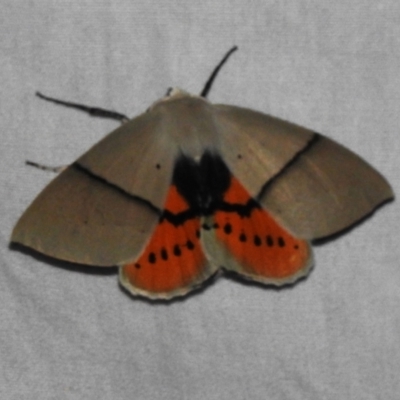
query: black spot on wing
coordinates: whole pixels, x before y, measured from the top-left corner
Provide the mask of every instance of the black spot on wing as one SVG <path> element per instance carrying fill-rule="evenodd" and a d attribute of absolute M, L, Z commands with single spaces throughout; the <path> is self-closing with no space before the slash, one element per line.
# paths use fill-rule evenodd
<path fill-rule="evenodd" d="M 223 229 L 225 234 L 229 234 L 232 233 L 232 227 L 230 223 L 227 223 L 225 224 Z"/>
<path fill-rule="evenodd" d="M 166 249 L 164 248 L 162 248 L 161 251 L 161 256 L 162 260 L 167 261 L 168 259 L 168 253 Z"/>
<path fill-rule="evenodd" d="M 259 246 L 261 246 L 262 242 L 261 243 L 261 238 L 257 235 L 255 235 L 253 239 L 254 245 L 258 247 Z"/>
<path fill-rule="evenodd" d="M 247 235 L 246 237 L 245 233 L 242 232 L 239 237 L 239 240 L 242 242 L 246 242 L 247 240 Z"/>

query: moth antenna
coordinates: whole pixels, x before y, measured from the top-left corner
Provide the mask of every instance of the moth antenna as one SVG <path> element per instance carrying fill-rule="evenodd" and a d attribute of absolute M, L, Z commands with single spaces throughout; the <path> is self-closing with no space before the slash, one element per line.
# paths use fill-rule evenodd
<path fill-rule="evenodd" d="M 53 173 L 59 173 L 65 170 L 68 166 L 69 165 L 58 166 L 52 167 L 54 166 L 49 166 L 41 164 L 28 160 L 27 161 L 26 159 L 25 164 L 45 171 L 55 172 Z"/>
<path fill-rule="evenodd" d="M 232 53 L 236 51 L 238 48 L 236 45 L 229 50 L 219 64 L 217 65 L 207 81 L 200 95 L 202 97 L 206 98 L 211 87 L 218 73 L 221 68 L 226 62 Z"/>
<path fill-rule="evenodd" d="M 69 102 L 50 97 L 46 96 L 39 92 L 36 92 L 35 95 L 44 100 L 57 104 L 71 108 L 77 109 L 85 112 L 92 116 L 112 119 L 117 120 L 123 123 L 128 122 L 129 118 L 123 114 L 110 110 L 94 107 L 89 106 L 77 103 Z"/>

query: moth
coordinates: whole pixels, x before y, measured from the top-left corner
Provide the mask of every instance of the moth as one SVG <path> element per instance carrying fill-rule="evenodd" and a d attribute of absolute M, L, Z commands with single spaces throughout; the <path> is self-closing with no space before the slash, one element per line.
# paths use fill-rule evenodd
<path fill-rule="evenodd" d="M 172 89 L 145 112 L 130 121 L 122 114 L 40 96 L 48 100 L 96 114 L 121 120 L 123 124 L 95 145 L 56 177 L 38 196 L 20 218 L 13 231 L 11 240 L 52 257 L 76 263 L 105 267 L 119 266 L 120 284 L 132 294 L 154 299 L 168 299 L 184 295 L 200 285 L 221 270 L 233 272 L 249 280 L 276 285 L 290 284 L 307 274 L 314 263 L 310 241 L 329 236 L 344 230 L 371 213 L 381 204 L 393 198 L 392 189 L 382 175 L 351 151 L 316 132 L 256 111 L 228 105 L 212 104 L 205 98 L 220 68 L 237 48 L 233 47 L 225 56 L 212 73 L 199 97 L 178 89 Z"/>

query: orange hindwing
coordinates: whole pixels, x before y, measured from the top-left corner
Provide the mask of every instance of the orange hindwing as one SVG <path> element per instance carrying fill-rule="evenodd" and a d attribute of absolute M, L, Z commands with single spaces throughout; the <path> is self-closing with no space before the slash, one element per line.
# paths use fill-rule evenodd
<path fill-rule="evenodd" d="M 200 216 L 192 213 L 186 201 L 179 193 L 175 185 L 171 185 L 167 196 L 164 213 L 150 240 L 139 258 L 132 263 L 122 266 L 120 273 L 122 283 L 132 294 L 142 294 L 154 298 L 168 298 L 184 294 L 202 282 L 214 272 L 209 266 L 199 241 L 200 233 Z"/>
<path fill-rule="evenodd" d="M 228 270 L 231 270 L 247 278 L 265 283 L 282 284 L 292 282 L 307 273 L 312 263 L 312 251 L 308 242 L 294 237 L 274 220 L 272 216 L 254 200 L 236 178 L 231 177 L 231 182 L 223 198 L 223 205 L 215 211 L 213 217 L 214 235 L 205 239 L 205 246 L 219 264 Z"/>

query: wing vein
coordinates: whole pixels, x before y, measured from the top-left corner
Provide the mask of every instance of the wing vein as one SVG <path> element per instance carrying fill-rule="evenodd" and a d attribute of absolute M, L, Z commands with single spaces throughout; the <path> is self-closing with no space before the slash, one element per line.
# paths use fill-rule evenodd
<path fill-rule="evenodd" d="M 138 196 L 133 195 L 117 185 L 99 176 L 77 162 L 75 162 L 70 166 L 84 173 L 89 177 L 119 192 L 119 193 L 132 200 L 140 203 L 148 207 L 156 213 L 161 216 L 162 212 L 161 210 L 149 201 Z"/>
<path fill-rule="evenodd" d="M 256 198 L 259 201 L 264 197 L 272 185 L 292 167 L 298 162 L 303 155 L 309 151 L 312 147 L 318 143 L 321 138 L 319 134 L 315 132 L 314 134 L 304 147 L 294 154 L 292 158 L 285 164 L 281 170 L 274 175 L 264 184 Z"/>

